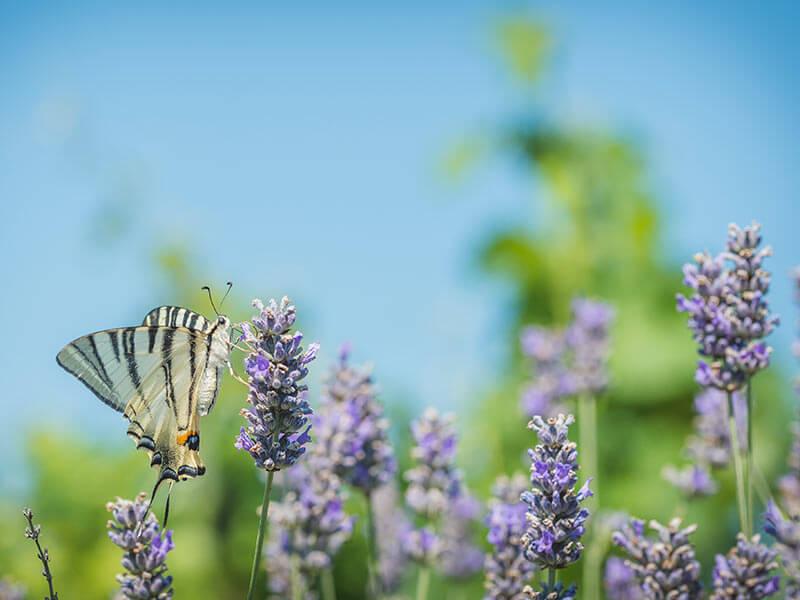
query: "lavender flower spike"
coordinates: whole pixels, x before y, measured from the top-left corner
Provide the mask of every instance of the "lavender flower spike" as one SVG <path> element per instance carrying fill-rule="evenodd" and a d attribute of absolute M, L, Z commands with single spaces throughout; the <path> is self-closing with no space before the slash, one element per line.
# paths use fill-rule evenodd
<path fill-rule="evenodd" d="M 527 486 L 527 478 L 521 474 L 516 474 L 511 478 L 504 476 L 498 478 L 492 490 L 493 496 L 487 521 L 489 529 L 488 540 L 492 547 L 491 552 L 486 556 L 484 566 L 486 591 L 483 600 L 520 600 L 526 597 L 523 592 L 534 571 L 534 565 L 523 557 L 521 540 L 526 528 L 526 505 L 520 500 L 520 496 Z"/>
<path fill-rule="evenodd" d="M 302 333 L 290 331 L 295 319 L 295 308 L 285 296 L 279 303 L 272 299 L 265 306 L 259 299 L 252 302 L 259 311 L 250 324 L 242 323 L 242 340 L 251 352 L 244 362 L 250 388 L 247 400 L 251 407 L 240 411 L 250 425 L 246 428 L 242 427 L 235 444 L 238 449 L 248 452 L 254 459 L 257 467 L 269 471 L 276 471 L 294 464 L 305 451 L 305 444 L 310 440 L 308 423 L 312 410 L 306 398 L 308 387 L 299 382 L 308 374 L 308 365 L 316 356 L 318 344 L 312 343 L 306 351 L 302 345 Z"/>
<path fill-rule="evenodd" d="M 634 518 L 620 530 L 613 534 L 612 541 L 629 555 L 626 564 L 633 570 L 646 600 L 661 600 L 667 598 L 684 598 L 688 600 L 696 600 L 702 597 L 702 590 L 700 582 L 700 565 L 695 556 L 695 551 L 688 537 L 697 529 L 696 525 L 691 525 L 681 530 L 681 519 L 673 519 L 666 527 L 655 521 L 650 521 L 650 528 L 656 532 L 658 538 L 654 540 L 644 536 L 644 522 Z"/>
<path fill-rule="evenodd" d="M 575 383 L 571 373 L 567 366 L 567 346 L 564 333 L 558 330 L 537 326 L 529 326 L 524 329 L 520 337 L 521 348 L 524 355 L 533 361 L 533 378 L 522 391 L 521 403 L 523 411 L 531 417 L 535 415 L 554 416 L 563 410 L 563 402 L 575 392 Z"/>
<path fill-rule="evenodd" d="M 777 551 L 787 577 L 786 598 L 790 600 L 800 600 L 800 516 L 784 517 L 776 505 L 770 501 L 765 514 L 765 531 L 775 539 L 776 543 L 774 547 Z"/>
<path fill-rule="evenodd" d="M 636 576 L 634 572 L 626 563 L 624 559 L 614 556 L 607 560 L 605 569 L 604 584 L 606 595 L 609 600 L 643 600 L 644 596 L 640 586 L 636 580 Z"/>
<path fill-rule="evenodd" d="M 725 556 L 717 555 L 713 576 L 713 591 L 709 600 L 737 600 L 744 598 L 756 600 L 774 595 L 779 591 L 779 576 L 771 574 L 778 566 L 776 552 L 759 543 L 759 536 L 755 535 L 749 542 L 741 532 L 737 537 L 737 545 Z"/>
<path fill-rule="evenodd" d="M 148 512 L 149 503 L 144 493 L 140 493 L 134 501 L 117 498 L 116 502 L 107 503 L 107 510 L 112 513 L 112 519 L 108 521 L 109 537 L 112 542 L 124 550 L 122 565 L 128 573 L 116 576 L 120 585 L 120 593 L 123 598 L 139 600 L 167 600 L 173 597 L 172 577 L 168 575 L 165 562 L 167 555 L 174 547 L 171 531 L 162 532 L 154 515 Z"/>
<path fill-rule="evenodd" d="M 773 331 L 780 319 L 770 313 L 766 297 L 770 282 L 770 273 L 761 267 L 764 259 L 772 254 L 769 246 L 759 250 L 761 242 L 760 226 L 756 224 L 743 228 L 730 224 L 726 251 L 715 258 L 706 253 L 695 255 L 695 263 L 684 266 L 684 283 L 694 291 L 689 298 L 679 294 L 677 298 L 677 309 L 689 315 L 688 323 L 703 359 L 699 361 L 696 376 L 698 383 L 727 391 L 734 391 L 742 388 L 753 375 L 768 365 L 771 349 L 761 340 Z"/>
<path fill-rule="evenodd" d="M 584 549 L 580 539 L 584 532 L 584 524 L 590 513 L 580 504 L 591 495 L 588 479 L 576 492 L 578 463 L 576 445 L 567 438 L 568 428 L 574 421 L 573 415 L 560 415 L 545 421 L 539 416 L 533 417 L 528 427 L 537 433 L 539 443 L 529 453 L 532 462 L 530 481 L 532 489 L 522 494 L 522 499 L 528 507 L 527 518 L 528 527 L 522 539 L 525 557 L 541 569 L 562 569 L 577 561 Z"/>
<path fill-rule="evenodd" d="M 435 519 L 439 517 L 449 508 L 451 501 L 457 497 L 461 491 L 461 475 L 455 466 L 455 454 L 457 447 L 457 440 L 453 424 L 454 416 L 441 414 L 433 408 L 428 408 L 418 420 L 412 423 L 412 433 L 415 443 L 411 452 L 415 465 L 405 473 L 405 479 L 409 483 L 406 493 L 406 502 L 413 511 L 424 517 Z"/>
<path fill-rule="evenodd" d="M 595 396 L 602 393 L 608 385 L 608 375 L 607 362 L 609 351 L 609 327 L 614 316 L 614 311 L 610 306 L 604 303 L 583 298 L 575 298 L 572 303 L 572 323 L 565 333 L 566 342 L 573 354 L 572 370 L 575 381 L 575 393 Z"/>
<path fill-rule="evenodd" d="M 275 588 L 278 581 L 290 580 L 283 571 L 294 559 L 298 567 L 300 576 L 306 581 L 312 581 L 323 570 L 331 567 L 333 558 L 343 544 L 352 535 L 354 519 L 344 512 L 340 481 L 336 475 L 325 469 L 305 468 L 300 464 L 289 471 L 289 489 L 281 502 L 273 504 L 272 517 L 274 527 L 267 550 L 267 566 L 273 591 L 277 593 L 290 591 Z"/>
<path fill-rule="evenodd" d="M 320 463 L 324 462 L 343 480 L 368 495 L 392 479 L 396 470 L 396 463 L 392 446 L 388 436 L 389 423 L 383 414 L 383 408 L 376 398 L 376 389 L 368 369 L 351 367 L 348 363 L 349 347 L 343 347 L 337 364 L 329 377 L 322 394 L 322 405 L 314 420 L 317 442 L 314 449 L 315 460 Z"/>

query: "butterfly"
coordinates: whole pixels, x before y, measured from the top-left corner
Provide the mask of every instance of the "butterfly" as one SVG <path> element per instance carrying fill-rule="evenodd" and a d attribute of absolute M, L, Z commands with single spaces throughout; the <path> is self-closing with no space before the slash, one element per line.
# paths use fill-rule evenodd
<path fill-rule="evenodd" d="M 160 483 L 169 480 L 170 484 L 203 475 L 206 469 L 200 458 L 200 417 L 207 415 L 215 404 L 224 368 L 230 368 L 231 336 L 231 321 L 223 314 L 212 320 L 183 307 L 161 306 L 147 313 L 141 326 L 109 329 L 82 336 L 67 344 L 57 355 L 57 363 L 84 384 L 103 402 L 123 414 L 130 423 L 127 432 L 138 448 L 148 452 L 151 466 L 160 469 L 153 496 Z"/>

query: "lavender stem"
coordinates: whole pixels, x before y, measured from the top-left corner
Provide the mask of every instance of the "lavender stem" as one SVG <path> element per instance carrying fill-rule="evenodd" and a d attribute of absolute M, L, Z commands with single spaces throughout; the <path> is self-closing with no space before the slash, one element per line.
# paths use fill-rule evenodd
<path fill-rule="evenodd" d="M 427 600 L 428 591 L 430 580 L 430 568 L 427 566 L 421 566 L 419 572 L 418 578 L 416 600 Z"/>
<path fill-rule="evenodd" d="M 581 460 L 586 471 L 594 475 L 594 498 L 588 498 L 586 504 L 593 514 L 598 506 L 598 486 L 596 482 L 601 478 L 598 468 L 597 451 L 597 400 L 588 394 L 582 394 L 578 400 L 578 417 L 580 425 L 579 430 Z M 600 581 L 600 560 L 595 560 L 596 553 L 589 552 L 583 566 L 583 587 L 586 592 L 586 600 L 595 600 L 599 599 Z"/>
<path fill-rule="evenodd" d="M 379 599 L 381 596 L 380 584 L 376 576 L 376 571 L 378 562 L 376 554 L 375 526 L 373 513 L 372 496 L 370 492 L 366 492 L 365 497 L 367 506 L 366 515 L 366 524 L 367 528 L 366 535 L 368 550 L 368 595 L 372 598 Z"/>
<path fill-rule="evenodd" d="M 737 497 L 737 504 L 741 531 L 749 536 L 749 519 L 745 495 L 745 487 L 744 476 L 741 452 L 738 436 L 738 429 L 735 416 L 733 398 L 733 394 L 729 391 L 727 394 L 729 416 L 728 414 L 731 443 L 731 453 L 733 458 L 736 481 Z"/>
<path fill-rule="evenodd" d="M 29 527 L 26 531 L 26 537 L 32 539 L 36 545 L 37 551 L 37 558 L 41 561 L 43 568 L 42 574 L 47 581 L 50 595 L 44 600 L 58 600 L 58 596 L 54 589 L 52 574 L 50 569 L 49 560 L 49 555 L 46 549 L 43 549 L 39 541 L 40 527 L 33 525 L 33 514 L 30 508 L 24 508 L 23 514 L 28 522 Z"/>
<path fill-rule="evenodd" d="M 747 378 L 746 387 L 747 422 L 746 473 L 746 477 L 745 481 L 747 497 L 748 523 L 749 528 L 747 534 L 749 540 L 753 533 L 753 488 L 754 452 L 752 440 L 753 438 L 753 402 L 751 390 L 752 388 L 752 378 Z"/>
<path fill-rule="evenodd" d="M 274 471 L 268 471 L 267 476 L 262 504 L 259 526 L 251 571 L 247 596 L 247 600 L 252 600 L 254 596 L 255 585 L 263 547 L 263 542 L 268 520 L 268 514 L 272 485 L 273 485 Z"/>
<path fill-rule="evenodd" d="M 321 580 L 322 596 L 324 600 L 336 600 L 336 596 L 335 583 L 333 575 L 332 568 L 327 568 L 322 571 L 321 576 Z"/>

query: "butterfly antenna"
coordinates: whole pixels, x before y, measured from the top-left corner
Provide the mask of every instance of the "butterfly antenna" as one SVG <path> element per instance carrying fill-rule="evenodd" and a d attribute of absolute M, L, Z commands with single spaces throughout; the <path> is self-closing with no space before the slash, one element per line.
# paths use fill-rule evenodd
<path fill-rule="evenodd" d="M 208 295 L 210 303 L 217 316 L 219 316 L 219 313 L 214 303 L 210 287 L 208 286 L 202 286 L 202 288 L 201 289 L 206 291 Z"/>
<path fill-rule="evenodd" d="M 226 285 L 227 285 L 227 289 L 220 303 L 221 308 L 223 304 L 228 295 L 232 288 L 232 282 L 228 281 Z"/>

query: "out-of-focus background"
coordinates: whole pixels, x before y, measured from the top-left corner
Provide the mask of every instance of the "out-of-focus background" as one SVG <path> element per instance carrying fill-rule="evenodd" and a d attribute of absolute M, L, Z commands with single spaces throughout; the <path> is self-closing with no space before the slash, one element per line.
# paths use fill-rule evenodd
<path fill-rule="evenodd" d="M 680 265 L 698 250 L 721 251 L 728 223 L 758 220 L 774 250 L 771 301 L 784 323 L 773 337 L 774 367 L 756 381 L 758 462 L 770 483 L 783 468 L 793 404 L 790 347 L 796 318 L 788 272 L 800 259 L 797 239 L 800 139 L 797 11 L 791 2 L 732 6 L 729 2 L 501 4 L 471 2 L 277 6 L 242 4 L 223 11 L 202 5 L 0 4 L 0 308 L 5 321 L 0 402 L 0 571 L 41 597 L 39 568 L 23 533 L 22 505 L 31 505 L 42 523 L 62 598 L 102 598 L 111 595 L 120 555 L 105 537 L 105 501 L 149 489 L 154 475 L 124 435 L 126 423 L 56 365 L 54 355 L 70 339 L 96 329 L 134 324 L 156 304 L 182 304 L 211 313 L 199 286 L 235 283 L 225 309 L 235 319 L 247 318 L 250 298 L 289 295 L 297 305 L 303 332 L 323 346 L 310 380 L 313 401 L 341 342 L 350 341 L 356 361 L 373 362 L 402 463 L 407 462 L 407 422 L 427 404 L 455 412 L 461 437 L 461 464 L 473 493 L 484 499 L 496 474 L 524 469 L 524 449 L 533 443 L 518 402 L 526 372 L 516 347 L 519 328 L 527 322 L 563 324 L 574 293 L 604 299 L 616 306 L 612 387 L 601 405 L 599 482 L 603 507 L 663 520 L 680 511 L 701 525 L 696 541 L 708 574 L 711 554 L 728 549 L 737 523 L 731 476 L 723 475 L 721 494 L 686 506 L 660 475 L 663 464 L 680 462 L 683 440 L 691 426 L 695 352 L 682 316 L 674 311 L 674 294 L 682 289 Z M 178 598 L 238 597 L 246 585 L 261 486 L 249 459 L 232 448 L 245 395 L 240 384 L 227 380 L 215 412 L 203 421 L 206 477 L 175 488 L 172 520 L 178 547 L 169 557 Z M 341 552 L 335 571 L 339 598 L 360 598 L 364 586 L 363 539 L 357 534 Z M 480 576 L 446 585 L 452 597 L 480 597 Z"/>

